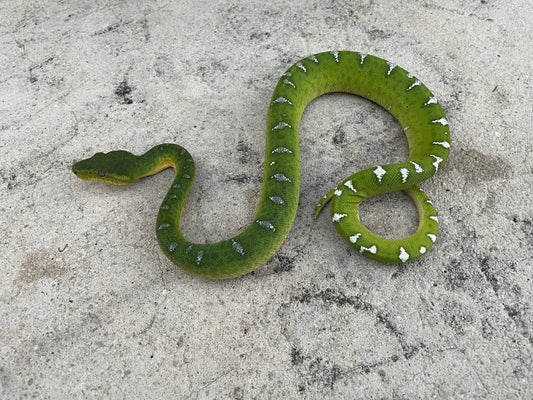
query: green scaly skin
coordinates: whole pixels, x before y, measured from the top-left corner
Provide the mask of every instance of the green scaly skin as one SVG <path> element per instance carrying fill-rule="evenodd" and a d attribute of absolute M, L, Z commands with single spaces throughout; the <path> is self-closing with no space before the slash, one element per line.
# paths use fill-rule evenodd
<path fill-rule="evenodd" d="M 410 150 L 408 161 L 365 169 L 348 177 L 322 199 L 316 208 L 315 215 L 331 200 L 331 216 L 336 228 L 347 242 L 364 255 L 383 262 L 403 262 L 416 259 L 427 252 L 434 243 L 438 228 L 436 213 L 428 197 L 417 185 L 432 176 L 447 160 L 450 144 L 449 127 L 443 110 L 429 90 L 417 79 L 401 68 L 380 58 L 356 52 L 334 51 L 322 53 L 303 59 L 289 68 L 279 81 L 274 91 L 267 116 L 266 147 L 262 189 L 258 208 L 252 223 L 245 231 L 230 239 L 210 244 L 198 244 L 187 241 L 180 232 L 180 220 L 183 207 L 193 181 L 195 168 L 191 155 L 182 147 L 172 144 L 160 144 L 139 157 L 123 150 L 96 154 L 92 157 L 74 164 L 73 171 L 79 178 L 87 180 L 101 180 L 115 184 L 129 184 L 169 167 L 176 169 L 176 177 L 162 204 L 158 215 L 156 227 L 159 245 L 168 258 L 185 271 L 207 278 L 220 279 L 241 276 L 261 266 L 275 253 L 285 239 L 293 223 L 297 209 L 300 185 L 300 163 L 298 129 L 300 118 L 305 107 L 314 98 L 329 92 L 346 92 L 364 97 L 384 107 L 399 121 L 407 137 Z M 358 208 L 360 203 L 371 196 L 403 189 L 413 200 L 419 212 L 419 227 L 413 235 L 400 240 L 390 240 L 375 235 L 360 223 Z"/>

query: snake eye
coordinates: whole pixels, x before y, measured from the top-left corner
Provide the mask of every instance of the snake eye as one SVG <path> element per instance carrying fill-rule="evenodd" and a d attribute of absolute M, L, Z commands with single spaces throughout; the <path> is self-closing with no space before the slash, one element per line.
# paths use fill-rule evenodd
<path fill-rule="evenodd" d="M 98 170 L 97 175 L 100 177 L 105 177 L 106 173 L 106 172 L 102 170 Z"/>

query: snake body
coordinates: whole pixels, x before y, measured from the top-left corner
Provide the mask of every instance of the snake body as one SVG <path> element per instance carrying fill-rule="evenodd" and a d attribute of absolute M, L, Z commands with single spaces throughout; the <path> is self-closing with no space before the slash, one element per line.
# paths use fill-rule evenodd
<path fill-rule="evenodd" d="M 399 121 L 407 137 L 410 151 L 408 160 L 400 163 L 378 166 L 360 171 L 347 178 L 320 200 L 315 212 L 315 218 L 331 199 L 331 218 L 337 230 L 348 243 L 365 256 L 384 262 L 404 262 L 418 258 L 431 248 L 436 239 L 438 222 L 435 210 L 427 196 L 417 185 L 430 177 L 441 168 L 447 159 L 450 145 L 449 126 L 442 108 L 429 90 L 415 77 L 395 64 L 377 57 L 357 52 L 333 51 L 314 55 L 301 60 L 290 67 L 279 80 L 273 94 L 267 116 L 266 146 L 262 188 L 257 211 L 251 225 L 237 236 L 217 243 L 205 244 L 191 243 L 180 233 L 180 220 L 183 207 L 193 181 L 195 169 L 193 159 L 187 150 L 175 144 L 160 144 L 139 157 L 123 150 L 97 154 L 73 165 L 73 172 L 84 180 L 101 180 L 116 184 L 129 184 L 169 167 L 175 168 L 176 176 L 159 210 L 156 226 L 157 238 L 161 249 L 171 261 L 186 271 L 207 278 L 219 279 L 235 277 L 248 273 L 263 264 L 278 250 L 292 226 L 297 210 L 300 186 L 300 163 L 298 129 L 300 119 L 306 105 L 316 97 L 329 92 L 346 92 L 361 96 L 382 106 Z M 405 191 L 415 203 L 419 213 L 419 227 L 413 235 L 399 240 L 386 239 L 375 235 L 360 222 L 358 207 L 363 200 L 375 195 L 400 190 Z"/>

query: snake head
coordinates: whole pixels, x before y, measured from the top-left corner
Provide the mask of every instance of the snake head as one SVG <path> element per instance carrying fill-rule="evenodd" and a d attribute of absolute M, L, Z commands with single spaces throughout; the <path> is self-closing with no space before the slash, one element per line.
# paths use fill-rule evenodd
<path fill-rule="evenodd" d="M 98 153 L 87 159 L 75 163 L 72 167 L 73 173 L 79 178 L 85 180 L 98 180 L 117 185 L 124 185 L 136 182 L 139 178 L 138 169 L 138 157 L 129 152 L 120 150 L 107 153 Z"/>

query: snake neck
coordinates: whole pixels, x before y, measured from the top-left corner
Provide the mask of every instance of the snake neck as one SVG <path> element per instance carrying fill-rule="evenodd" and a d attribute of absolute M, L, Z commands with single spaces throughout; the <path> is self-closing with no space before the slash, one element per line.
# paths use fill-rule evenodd
<path fill-rule="evenodd" d="M 180 170 L 190 168 L 186 163 L 191 163 L 193 171 L 194 169 L 194 164 L 192 163 L 192 158 L 188 152 L 182 147 L 178 145 L 165 143 L 154 147 L 142 155 L 137 157 L 137 173 L 139 178 L 141 178 L 153 175 L 165 169 L 172 167 L 177 172 Z M 190 162 L 186 162 L 187 158 L 191 160 Z"/>

